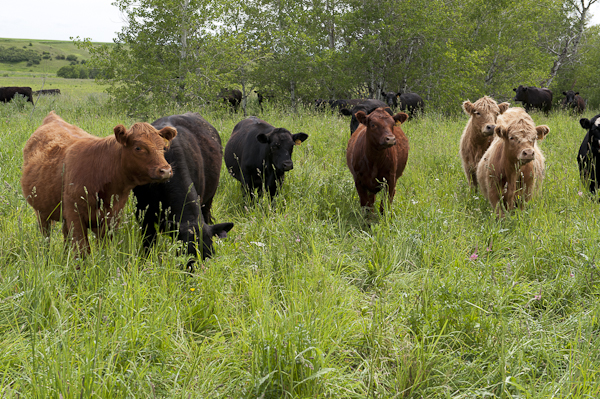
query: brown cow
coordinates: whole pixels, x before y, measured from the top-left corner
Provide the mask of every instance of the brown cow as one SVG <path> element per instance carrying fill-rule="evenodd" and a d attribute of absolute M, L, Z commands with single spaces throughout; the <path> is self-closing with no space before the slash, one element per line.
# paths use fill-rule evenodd
<path fill-rule="evenodd" d="M 532 197 L 534 190 L 539 188 L 544 177 L 545 159 L 543 154 L 537 145 L 537 140 L 542 140 L 549 132 L 548 126 L 544 125 L 536 127 L 532 119 L 523 108 L 511 108 L 498 117 L 495 129 L 496 137 L 478 164 L 477 175 L 481 191 L 501 218 L 504 214 L 504 209 L 511 210 L 517 205 L 521 206 Z"/>
<path fill-rule="evenodd" d="M 388 188 L 389 203 L 392 203 L 395 193 L 396 181 L 402 174 L 407 162 L 409 147 L 408 139 L 399 125 L 408 119 L 408 115 L 402 112 L 398 113 L 392 117 L 384 108 L 377 108 L 368 115 L 359 110 L 355 115 L 360 124 L 349 140 L 346 154 L 348 167 L 354 178 L 356 188 L 359 195 L 361 206 L 372 208 L 375 201 L 375 194 L 384 187 L 384 181 Z M 379 209 L 383 213 L 383 200 Z"/>
<path fill-rule="evenodd" d="M 148 123 L 135 123 L 128 131 L 122 124 L 114 127 L 114 136 L 98 138 L 73 125 L 67 123 L 52 110 L 28 140 L 23 150 L 24 162 L 21 183 L 24 196 L 36 212 L 41 231 L 48 238 L 51 221 L 63 220 L 63 233 L 66 240 L 71 231 L 74 243 L 83 254 L 90 252 L 86 229 L 91 228 L 102 238 L 107 229 L 124 206 L 133 187 L 152 182 L 167 181 L 172 175 L 171 167 L 164 158 L 164 149 L 177 134 L 174 128 L 166 127 L 158 131 Z"/>
<path fill-rule="evenodd" d="M 464 112 L 470 117 L 461 137 L 459 151 L 462 161 L 464 172 L 471 187 L 476 189 L 477 185 L 477 167 L 481 158 L 490 145 L 494 137 L 494 132 L 496 120 L 498 115 L 502 114 L 509 108 L 510 104 L 505 102 L 498 105 L 495 100 L 485 95 L 474 103 L 467 100 L 462 105 Z"/>

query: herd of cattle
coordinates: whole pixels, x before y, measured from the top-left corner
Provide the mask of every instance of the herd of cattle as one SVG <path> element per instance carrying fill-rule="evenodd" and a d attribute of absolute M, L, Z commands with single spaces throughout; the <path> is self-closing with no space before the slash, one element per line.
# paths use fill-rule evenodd
<path fill-rule="evenodd" d="M 43 90 L 33 91 L 31 87 L 24 87 L 10 86 L 8 87 L 0 87 L 0 101 L 5 103 L 10 101 L 19 95 L 24 97 L 27 102 L 33 103 L 33 96 L 38 95 L 56 95 L 60 94 L 60 89 L 47 89 Z"/>
<path fill-rule="evenodd" d="M 88 228 L 102 238 L 118 221 L 118 216 L 132 191 L 137 200 L 137 215 L 144 232 L 143 243 L 146 251 L 153 245 L 159 232 L 169 232 L 185 244 L 191 259 L 187 267 L 192 268 L 197 253 L 204 259 L 213 255 L 213 237 L 226 237 L 234 223 L 214 223 L 211 207 L 219 182 L 223 158 L 230 176 L 240 181 L 244 196 L 260 196 L 265 189 L 273 199 L 284 180 L 285 173 L 293 168 L 292 155 L 294 147 L 308 139 L 308 134 L 275 127 L 254 116 L 238 122 L 224 150 L 217 130 L 197 113 L 189 113 L 161 118 L 152 123 L 135 123 L 128 129 L 122 125 L 114 127 L 114 135 L 98 138 L 67 122 L 51 111 L 28 140 L 23 150 L 24 161 L 21 182 L 23 194 L 34 209 L 42 234 L 49 236 L 51 221 L 62 221 L 63 234 L 83 256 L 89 251 Z M 548 90 L 518 86 L 515 99 L 526 104 L 526 108 L 511 108 L 508 102 L 498 103 L 487 95 L 472 103 L 466 100 L 461 106 L 469 118 L 460 140 L 460 154 L 465 175 L 471 187 L 480 190 L 500 218 L 515 207 L 522 207 L 541 185 L 545 172 L 544 155 L 536 143 L 550 133 L 547 125 L 536 126 L 527 111 L 533 107 L 546 111 Z M 393 201 L 396 183 L 406 167 L 410 142 L 401 127 L 410 117 L 407 113 L 391 111 L 402 103 L 411 116 L 423 110 L 423 101 L 416 95 L 404 98 L 398 93 L 390 93 L 387 103 L 372 99 L 353 102 L 350 109 L 329 102 L 351 118 L 349 139 L 346 152 L 347 165 L 353 177 L 362 207 L 373 208 L 377 191 L 386 190 L 389 203 Z M 600 119 L 599 115 L 590 120 L 583 118 L 579 123 L 587 132 L 577 158 L 582 177 L 592 193 L 600 180 Z M 571 92 L 575 108 L 579 107 L 578 95 Z M 379 211 L 385 210 L 383 199 Z"/>

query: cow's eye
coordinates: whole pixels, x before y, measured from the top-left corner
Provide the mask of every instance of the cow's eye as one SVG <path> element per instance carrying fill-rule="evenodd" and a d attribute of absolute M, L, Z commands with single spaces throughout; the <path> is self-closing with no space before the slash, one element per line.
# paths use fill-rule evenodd
<path fill-rule="evenodd" d="M 514 136 L 510 136 L 509 139 L 509 140 L 513 140 L 516 138 Z"/>
<path fill-rule="evenodd" d="M 142 150 L 140 146 L 136 146 L 135 149 L 135 151 L 140 152 Z"/>
<path fill-rule="evenodd" d="M 480 116 L 480 113 L 476 111 L 474 113 L 475 116 Z"/>

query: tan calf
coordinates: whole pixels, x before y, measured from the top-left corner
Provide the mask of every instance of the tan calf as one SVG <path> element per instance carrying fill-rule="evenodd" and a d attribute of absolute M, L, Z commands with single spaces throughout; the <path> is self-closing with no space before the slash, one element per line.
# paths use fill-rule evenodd
<path fill-rule="evenodd" d="M 471 187 L 477 187 L 477 166 L 481 158 L 492 142 L 497 117 L 502 114 L 509 108 L 510 104 L 505 102 L 498 105 L 491 97 L 485 96 L 475 102 L 465 101 L 462 106 L 464 111 L 469 117 L 469 119 L 461 137 L 459 151 L 462 161 L 464 172 Z"/>
<path fill-rule="evenodd" d="M 135 123 L 128 131 L 122 124 L 114 127 L 114 135 L 102 138 L 95 137 L 76 126 L 67 123 L 51 110 L 40 126 L 28 140 L 23 150 L 24 162 L 21 183 L 24 196 L 36 212 L 42 234 L 49 236 L 51 222 L 63 219 L 63 233 L 66 239 L 71 232 L 74 242 L 84 254 L 89 250 L 87 229 L 91 228 L 102 236 L 110 223 L 124 206 L 133 187 L 152 182 L 162 182 L 172 177 L 172 170 L 164 157 L 164 150 L 177 133 L 173 127 L 166 127 L 158 131 L 149 123 Z"/>
<path fill-rule="evenodd" d="M 481 191 L 501 218 L 504 214 L 504 209 L 511 210 L 518 204 L 521 206 L 530 199 L 535 189 L 539 188 L 544 177 L 545 159 L 543 154 L 537 145 L 537 140 L 541 140 L 550 132 L 547 125 L 536 126 L 531 118 L 523 108 L 511 108 L 498 117 L 495 129 L 496 137 L 478 164 L 477 175 Z"/>

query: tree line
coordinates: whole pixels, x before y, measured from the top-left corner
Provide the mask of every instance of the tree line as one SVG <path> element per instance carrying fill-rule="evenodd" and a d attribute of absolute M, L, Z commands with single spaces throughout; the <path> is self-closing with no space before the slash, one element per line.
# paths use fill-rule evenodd
<path fill-rule="evenodd" d="M 135 113 L 146 113 L 173 104 L 201 104 L 217 100 L 217 95 L 224 87 L 240 89 L 246 99 L 255 89 L 293 107 L 316 99 L 361 98 L 381 98 L 383 91 L 417 92 L 427 101 L 428 108 L 450 113 L 459 111 L 457 99 L 475 99 L 487 94 L 501 101 L 512 99 L 512 89 L 520 84 L 551 88 L 556 104 L 563 90 L 577 90 L 594 107 L 600 105 L 600 86 L 595 82 L 600 48 L 599 27 L 589 26 L 590 6 L 599 0 L 428 0 L 249 0 L 242 2 L 231 0 L 118 0 L 114 3 L 128 21 L 113 44 L 97 46 L 86 39 L 75 41 L 91 53 L 90 67 L 102 70 L 101 79 L 116 102 Z"/>

